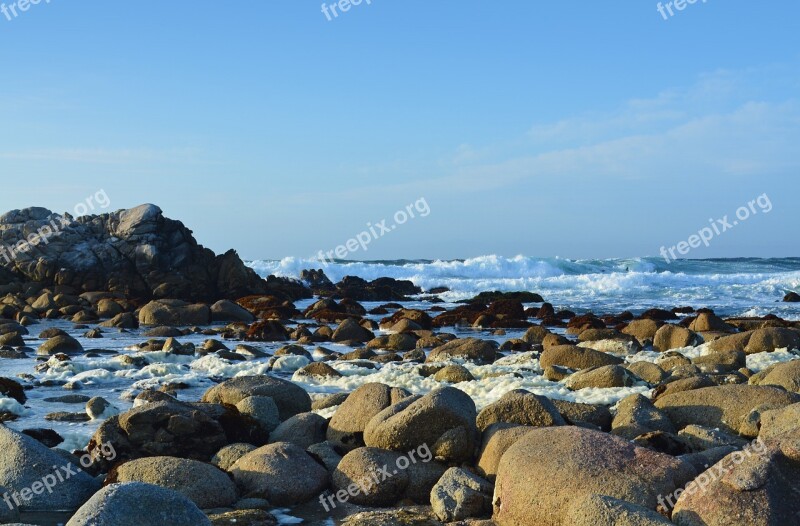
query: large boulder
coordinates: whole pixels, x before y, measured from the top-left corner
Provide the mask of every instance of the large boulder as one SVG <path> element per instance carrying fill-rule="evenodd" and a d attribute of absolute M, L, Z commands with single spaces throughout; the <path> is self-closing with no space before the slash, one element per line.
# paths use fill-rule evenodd
<path fill-rule="evenodd" d="M 189 458 L 205 461 L 211 458 L 215 452 L 228 443 L 229 438 L 219 418 L 229 414 L 225 408 L 211 404 L 190 404 L 179 402 L 164 395 L 165 399 L 137 406 L 119 415 L 105 420 L 96 431 L 88 447 L 91 453 L 102 451 L 103 444 L 113 443 L 119 457 L 118 461 L 150 456 L 169 456 Z M 102 455 L 94 454 L 95 464 L 102 469 L 111 467 L 103 459 Z M 234 426 L 240 423 L 234 420 Z"/>
<path fill-rule="evenodd" d="M 563 524 L 570 526 L 674 526 L 671 522 L 655 511 L 629 502 L 599 494 L 594 494 L 577 499 L 572 503 L 567 513 Z"/>
<path fill-rule="evenodd" d="M 244 495 L 268 499 L 272 505 L 283 506 L 293 505 L 306 502 L 316 496 L 328 486 L 329 475 L 326 469 L 319 464 L 301 448 L 291 443 L 280 442 L 264 446 L 243 456 L 229 470 Z"/>
<path fill-rule="evenodd" d="M 69 354 L 75 354 L 83 352 L 83 346 L 74 338 L 67 334 L 60 334 L 46 340 L 37 350 L 37 354 L 47 356 L 60 353 Z"/>
<path fill-rule="evenodd" d="M 193 460 L 163 456 L 159 457 L 150 457 L 133 460 L 116 467 L 106 479 L 106 484 L 118 482 L 141 482 L 155 485 L 173 490 L 186 496 L 202 509 L 231 506 L 237 499 L 236 487 L 228 475 L 213 465 Z"/>
<path fill-rule="evenodd" d="M 372 340 L 375 336 L 371 331 L 362 327 L 354 318 L 347 318 L 339 324 L 339 326 L 333 331 L 332 340 L 335 342 L 360 342 L 364 343 Z"/>
<path fill-rule="evenodd" d="M 365 429 L 364 440 L 367 446 L 404 452 L 427 445 L 436 457 L 446 461 L 458 462 L 471 460 L 477 447 L 478 433 L 475 422 L 477 414 L 474 402 L 470 396 L 450 386 L 432 391 L 421 397 L 409 397 L 385 409 L 372 418 Z"/>
<path fill-rule="evenodd" d="M 202 397 L 203 402 L 235 405 L 244 399 L 251 396 L 267 396 L 273 399 L 278 408 L 281 421 L 297 414 L 311 411 L 311 398 L 305 390 L 292 382 L 275 377 L 262 375 L 260 376 L 246 376 L 236 377 L 225 381 L 207 390 Z"/>
<path fill-rule="evenodd" d="M 546 397 L 534 394 L 524 390 L 514 390 L 505 394 L 497 401 L 485 407 L 477 416 L 476 423 L 479 430 L 484 431 L 491 425 L 500 422 L 513 423 L 528 426 L 546 427 L 547 426 L 566 425 L 566 423 L 558 410 L 551 400 Z"/>
<path fill-rule="evenodd" d="M 13 502 L 13 500 L 0 506 L 0 524 L 17 524 L 20 518 L 20 514 L 17 506 Z M 7 488 L 0 486 L 0 496 L 11 495 Z"/>
<path fill-rule="evenodd" d="M 754 331 L 747 331 L 745 332 L 732 334 L 718 338 L 707 343 L 706 347 L 711 352 L 735 351 L 744 352 Z"/>
<path fill-rule="evenodd" d="M 672 457 L 636 446 L 625 440 L 600 432 L 568 426 L 533 429 L 515 442 L 504 454 L 499 465 L 494 496 L 494 520 L 498 526 L 562 526 L 576 501 L 595 494 L 605 495 L 654 510 L 658 503 L 658 496 L 668 494 L 695 476 L 694 468 L 690 464 Z"/>
<path fill-rule="evenodd" d="M 800 438 L 795 434 L 764 442 L 757 441 L 741 450 L 731 453 L 688 484 L 678 497 L 672 516 L 674 522 L 681 526 L 724 526 L 734 524 L 753 526 L 767 526 L 797 524 L 800 516 L 800 502 L 797 497 L 800 486 L 800 469 L 798 469 Z"/>
<path fill-rule="evenodd" d="M 217 322 L 240 322 L 249 323 L 255 320 L 255 316 L 249 311 L 231 300 L 224 299 L 216 302 L 210 308 L 211 320 Z"/>
<path fill-rule="evenodd" d="M 65 526 L 165 526 L 211 526 L 209 519 L 189 498 L 173 490 L 154 485 L 137 482 L 110 484 L 96 493 L 77 511 Z"/>
<path fill-rule="evenodd" d="M 653 348 L 658 352 L 665 352 L 674 349 L 688 347 L 694 345 L 698 339 L 696 334 L 692 331 L 684 327 L 676 325 L 666 324 L 658 329 L 654 336 L 653 343 Z"/>
<path fill-rule="evenodd" d="M 747 437 L 755 437 L 758 433 L 757 423 L 750 418 L 752 412 L 760 408 L 777 409 L 800 401 L 800 396 L 775 387 L 746 385 L 725 385 L 689 390 L 661 396 L 655 402 L 655 406 L 666 414 L 675 426 L 679 429 L 691 424 L 696 424 L 740 434 Z"/>
<path fill-rule="evenodd" d="M 21 510 L 56 511 L 77 509 L 100 488 L 100 484 L 84 471 L 77 459 L 73 461 L 51 450 L 38 441 L 28 436 L 16 432 L 0 424 L 0 484 L 10 492 L 20 494 L 19 502 L 14 504 Z"/>
<path fill-rule="evenodd" d="M 644 344 L 649 341 L 652 341 L 661 324 L 660 322 L 652 319 L 640 319 L 631 321 L 622 331 L 625 334 L 633 336 L 642 344 Z"/>
<path fill-rule="evenodd" d="M 427 360 L 429 362 L 443 361 L 453 358 L 459 358 L 480 364 L 489 364 L 494 362 L 497 357 L 497 348 L 495 342 L 474 338 L 454 339 L 453 340 L 433 349 L 429 354 Z"/>
<path fill-rule="evenodd" d="M 778 327 L 768 327 L 753 331 L 744 350 L 747 355 L 763 352 L 771 352 L 777 349 L 787 348 L 790 349 L 796 349 L 800 348 L 800 333 L 794 330 Z"/>
<path fill-rule="evenodd" d="M 203 304 L 190 304 L 184 301 L 171 299 L 153 300 L 140 309 L 139 314 L 139 323 L 143 325 L 162 326 L 178 326 L 201 325 L 208 324 L 211 320 L 211 313 L 209 307 Z"/>
<path fill-rule="evenodd" d="M 569 376 L 565 382 L 566 387 L 572 390 L 578 390 L 588 388 L 610 388 L 631 387 L 637 382 L 641 380 L 628 370 L 620 365 L 609 365 L 580 370 Z"/>
<path fill-rule="evenodd" d="M 330 421 L 327 431 L 327 440 L 342 449 L 351 450 L 365 445 L 363 437 L 365 428 L 371 419 L 383 410 L 409 396 L 407 391 L 378 383 L 368 383 L 359 387 L 349 395 L 336 411 Z"/>
<path fill-rule="evenodd" d="M 624 363 L 624 360 L 615 356 L 591 349 L 572 345 L 557 345 L 546 348 L 542 353 L 540 357 L 540 365 L 543 369 L 552 366 L 561 366 L 576 370 L 598 367 L 609 365 L 618 365 Z"/>
<path fill-rule="evenodd" d="M 723 320 L 714 314 L 707 312 L 702 312 L 693 320 L 689 326 L 689 330 L 697 332 L 734 332 L 735 328 L 728 324 Z"/>
<path fill-rule="evenodd" d="M 800 360 L 793 360 L 788 362 L 777 364 L 757 375 L 751 376 L 750 383 L 756 385 L 769 385 L 782 387 L 788 391 L 796 393 L 800 393 Z"/>
<path fill-rule="evenodd" d="M 403 499 L 408 499 L 421 504 L 429 502 L 431 489 L 446 470 L 444 466 L 432 460 L 430 450 L 422 449 L 422 456 L 413 450 L 405 454 L 376 448 L 363 447 L 349 452 L 339 463 L 332 475 L 333 485 L 339 495 L 349 494 L 348 500 L 354 504 L 368 506 L 389 506 Z"/>

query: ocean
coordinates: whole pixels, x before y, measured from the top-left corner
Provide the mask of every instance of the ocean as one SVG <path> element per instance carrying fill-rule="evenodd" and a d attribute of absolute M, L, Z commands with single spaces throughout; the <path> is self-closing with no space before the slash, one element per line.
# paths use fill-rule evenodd
<path fill-rule="evenodd" d="M 761 316 L 772 313 L 787 319 L 800 319 L 800 303 L 781 303 L 786 292 L 800 289 L 800 258 L 774 258 L 688 259 L 667 263 L 663 258 L 593 259 L 574 260 L 558 258 L 510 257 L 487 255 L 468 259 L 437 260 L 338 261 L 323 266 L 319 261 L 291 257 L 278 260 L 263 260 L 247 262 L 260 274 L 298 278 L 302 269 L 321 268 L 334 283 L 348 274 L 370 280 L 382 277 L 410 280 L 424 290 L 445 286 L 451 290 L 439 296 L 446 301 L 452 302 L 469 298 L 488 290 L 537 292 L 557 308 L 567 308 L 577 312 L 612 313 L 627 310 L 638 313 L 652 307 L 669 308 L 680 306 L 707 307 L 724 316 Z"/>

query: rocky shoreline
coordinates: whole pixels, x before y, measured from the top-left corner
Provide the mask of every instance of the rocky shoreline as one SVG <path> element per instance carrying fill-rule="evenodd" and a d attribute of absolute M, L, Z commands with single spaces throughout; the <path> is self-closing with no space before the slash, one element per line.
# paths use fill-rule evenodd
<path fill-rule="evenodd" d="M 800 322 L 771 315 L 758 318 L 721 318 L 710 310 L 679 306 L 641 312 L 589 313 L 558 309 L 535 292 L 487 292 L 456 305 L 440 299 L 441 289 L 423 290 L 408 281 L 385 278 L 369 281 L 349 276 L 334 284 L 322 270 L 308 269 L 299 280 L 257 276 L 232 250 L 220 256 L 197 244 L 190 230 L 151 204 L 73 220 L 42 209 L 15 210 L 0 217 L 1 243 L 21 249 L 0 262 L 0 354 L 0 490 L 0 523 L 31 522 L 37 513 L 65 512 L 68 525 L 271 525 L 304 518 L 308 524 L 385 525 L 611 526 L 796 524 L 800 520 Z M 19 244 L 57 219 L 64 227 L 46 242 Z"/>

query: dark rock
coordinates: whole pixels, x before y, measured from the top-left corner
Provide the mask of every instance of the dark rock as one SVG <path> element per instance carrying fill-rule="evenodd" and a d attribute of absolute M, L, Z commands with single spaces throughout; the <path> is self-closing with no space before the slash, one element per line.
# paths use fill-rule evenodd
<path fill-rule="evenodd" d="M 0 227 L 6 244 L 14 244 L 30 232 L 52 230 L 51 220 L 59 224 L 59 235 L 50 237 L 48 243 L 30 244 L 28 251 L 18 253 L 13 262 L 0 262 L 0 266 L 20 280 L 42 283 L 46 286 L 67 286 L 77 291 L 91 291 L 104 290 L 118 293 L 129 298 L 147 299 L 169 297 L 197 301 L 208 301 L 226 297 L 233 298 L 266 291 L 265 282 L 232 251 L 218 256 L 198 244 L 190 231 L 181 222 L 165 218 L 157 206 L 146 204 L 131 209 L 98 215 L 87 215 L 73 219 L 69 214 L 59 215 L 42 208 L 30 208 L 12 211 L 0 216 Z"/>

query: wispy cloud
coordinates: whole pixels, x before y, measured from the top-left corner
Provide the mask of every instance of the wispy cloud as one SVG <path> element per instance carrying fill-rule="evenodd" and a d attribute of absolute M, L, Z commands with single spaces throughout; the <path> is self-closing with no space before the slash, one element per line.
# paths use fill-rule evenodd
<path fill-rule="evenodd" d="M 427 196 L 439 192 L 479 192 L 508 186 L 529 178 L 556 178 L 564 182 L 598 177 L 624 179 L 668 179 L 676 174 L 693 174 L 722 177 L 738 177 L 790 172 L 800 170 L 800 157 L 796 146 L 800 137 L 800 101 L 793 96 L 775 96 L 783 90 L 769 91 L 770 96 L 763 96 L 761 87 L 770 79 L 777 78 L 782 87 L 797 85 L 797 75 L 779 67 L 745 71 L 719 71 L 701 75 L 692 86 L 667 89 L 650 98 L 639 98 L 624 102 L 613 112 L 571 116 L 555 122 L 534 124 L 525 135 L 506 144 L 474 146 L 462 144 L 445 159 L 429 163 L 428 179 L 423 172 L 412 180 L 388 185 L 370 185 L 325 192 L 302 192 L 288 198 L 298 202 L 311 202 L 322 197 L 355 200 L 367 198 L 377 193 L 388 194 L 425 191 Z"/>

